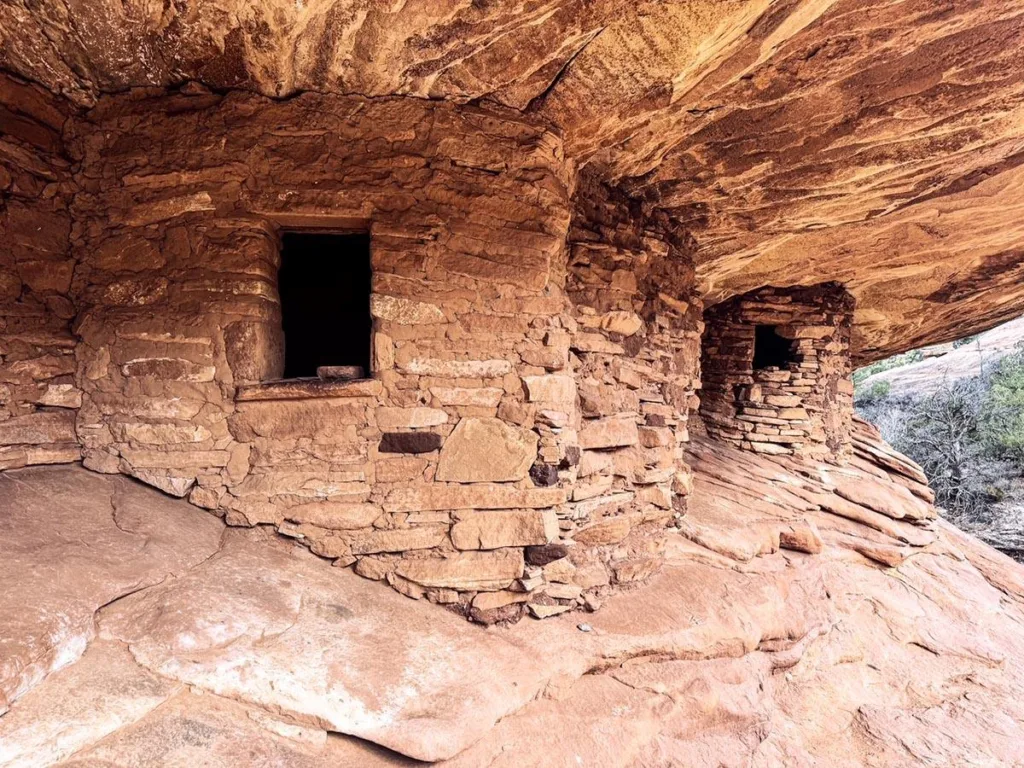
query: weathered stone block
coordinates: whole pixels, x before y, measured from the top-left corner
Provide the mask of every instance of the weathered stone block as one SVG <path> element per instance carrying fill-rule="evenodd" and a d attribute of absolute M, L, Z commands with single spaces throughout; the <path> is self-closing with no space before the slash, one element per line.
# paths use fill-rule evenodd
<path fill-rule="evenodd" d="M 602 353 L 612 355 L 622 355 L 625 351 L 622 345 L 608 340 L 606 337 L 599 333 L 578 333 L 573 338 L 571 344 L 571 348 L 579 352 Z"/>
<path fill-rule="evenodd" d="M 166 264 L 166 259 L 158 248 L 149 241 L 134 234 L 125 234 L 106 239 L 90 254 L 89 264 L 97 269 L 112 272 L 138 272 L 158 269 Z"/>
<path fill-rule="evenodd" d="M 572 610 L 572 606 L 567 605 L 555 604 L 528 603 L 528 608 L 532 616 L 537 619 L 543 619 L 552 617 L 566 612 Z"/>
<path fill-rule="evenodd" d="M 520 489 L 507 485 L 485 483 L 466 485 L 436 483 L 395 489 L 388 494 L 383 505 L 386 511 L 401 512 L 428 510 L 495 509 L 515 509 L 520 508 L 537 509 L 558 506 L 566 501 L 566 493 L 563 489 L 551 488 Z"/>
<path fill-rule="evenodd" d="M 80 408 L 82 403 L 82 391 L 72 384 L 64 384 L 48 383 L 38 399 L 40 405 L 65 408 Z"/>
<path fill-rule="evenodd" d="M 371 314 L 375 317 L 402 325 L 415 324 L 444 323 L 446 319 L 444 312 L 436 305 L 400 297 L 376 294 L 372 294 L 370 301 Z"/>
<path fill-rule="evenodd" d="M 584 449 L 596 449 L 629 446 L 637 444 L 639 437 L 635 418 L 631 416 L 621 416 L 588 421 L 581 426 L 579 433 L 579 446 Z"/>
<path fill-rule="evenodd" d="M 243 321 L 229 324 L 224 331 L 225 354 L 235 383 L 252 382 L 281 378 L 284 370 L 284 338 L 280 328 L 274 324 L 254 321 Z"/>
<path fill-rule="evenodd" d="M 767 404 L 782 408 L 795 408 L 802 405 L 802 400 L 799 396 L 791 395 L 766 395 L 764 399 Z"/>
<path fill-rule="evenodd" d="M 456 426 L 445 442 L 440 454 L 436 478 L 441 481 L 467 482 L 513 481 L 525 478 L 536 458 L 538 437 L 536 433 L 522 428 L 511 426 L 496 418 L 463 418 Z"/>
<path fill-rule="evenodd" d="M 376 482 L 400 482 L 413 480 L 422 477 L 428 465 L 428 461 L 424 458 L 413 456 L 396 456 L 391 458 L 379 457 L 374 466 Z"/>
<path fill-rule="evenodd" d="M 406 529 L 374 530 L 357 534 L 351 541 L 351 550 L 355 555 L 387 552 L 400 552 L 412 550 L 429 549 L 442 545 L 447 535 L 447 526 L 425 526 Z"/>
<path fill-rule="evenodd" d="M 569 405 L 574 404 L 576 397 L 576 383 L 573 377 L 567 375 L 551 374 L 553 375 L 526 376 L 522 379 L 526 390 L 528 401 L 533 402 L 542 402 Z"/>
<path fill-rule="evenodd" d="M 646 448 L 653 448 L 671 446 L 675 444 L 675 435 L 672 429 L 665 427 L 659 427 L 641 426 L 638 430 L 639 441 L 642 446 Z"/>
<path fill-rule="evenodd" d="M 459 550 L 489 550 L 507 547 L 547 544 L 553 542 L 559 535 L 558 520 L 553 510 L 495 510 L 464 513 L 451 530 L 452 543 Z"/>
<path fill-rule="evenodd" d="M 161 379 L 194 382 L 210 382 L 214 380 L 216 370 L 214 366 L 197 364 L 184 359 L 176 358 L 141 358 L 126 362 L 121 368 L 122 374 L 127 377 L 150 377 Z"/>
<path fill-rule="evenodd" d="M 284 511 L 284 517 L 297 523 L 306 523 L 333 530 L 345 530 L 367 528 L 383 513 L 377 505 L 362 503 L 349 503 L 322 501 L 298 505 Z"/>
<path fill-rule="evenodd" d="M 378 407 L 375 411 L 377 426 L 382 430 L 390 430 L 406 428 L 423 428 L 445 424 L 448 420 L 448 414 L 444 410 L 425 407 L 402 408 L 398 407 Z"/>
<path fill-rule="evenodd" d="M 0 421 L 0 445 L 63 443 L 77 443 L 75 428 L 75 411 L 62 409 L 53 411 L 41 411 Z"/>
<path fill-rule="evenodd" d="M 606 331 L 619 334 L 623 336 L 630 336 L 638 332 L 643 326 L 643 321 L 635 312 L 623 311 L 613 311 L 607 313 L 600 318 L 600 328 Z"/>
<path fill-rule="evenodd" d="M 320 400 L 300 401 L 273 401 L 246 403 L 241 405 L 229 421 L 232 433 L 238 440 L 251 441 L 258 437 L 280 440 L 310 438 L 319 435 L 339 435 L 345 427 L 365 424 L 368 420 L 368 412 L 366 407 L 342 401 Z"/>
<path fill-rule="evenodd" d="M 507 360 L 445 360 L 416 358 L 401 364 L 397 364 L 398 369 L 403 372 L 416 375 L 433 376 L 445 378 L 499 378 L 512 371 L 512 364 Z"/>
<path fill-rule="evenodd" d="M 441 405 L 458 406 L 466 406 L 496 408 L 504 394 L 504 390 L 497 388 L 439 387 L 431 387 L 430 392 L 438 401 Z"/>
<path fill-rule="evenodd" d="M 152 445 L 162 445 L 196 443 L 203 442 L 212 438 L 209 430 L 201 425 L 195 424 L 153 424 L 137 422 L 113 425 L 112 430 L 116 437 L 120 440 Z"/>
<path fill-rule="evenodd" d="M 467 591 L 500 591 L 508 588 L 523 575 L 524 565 L 522 551 L 517 549 L 507 549 L 487 552 L 464 552 L 444 558 L 420 559 L 403 559 L 395 571 L 402 577 L 426 587 L 449 588 Z"/>
<path fill-rule="evenodd" d="M 569 583 L 573 581 L 577 569 L 571 561 L 567 558 L 561 558 L 551 561 L 543 566 L 543 573 L 544 577 L 548 582 L 565 583 Z"/>
<path fill-rule="evenodd" d="M 226 466 L 230 458 L 229 452 L 222 450 L 182 450 L 132 449 L 125 447 L 121 449 L 122 458 L 135 468 L 168 469 L 191 469 L 221 467 Z"/>
<path fill-rule="evenodd" d="M 621 515 L 619 516 L 606 518 L 583 528 L 576 532 L 573 537 L 578 544 L 585 546 L 604 546 L 620 542 L 628 535 L 631 529 L 631 521 L 629 517 Z"/>

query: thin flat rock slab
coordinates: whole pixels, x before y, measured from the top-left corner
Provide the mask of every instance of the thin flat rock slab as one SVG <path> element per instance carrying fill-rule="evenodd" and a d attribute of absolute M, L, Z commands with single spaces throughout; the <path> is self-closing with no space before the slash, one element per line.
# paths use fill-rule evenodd
<path fill-rule="evenodd" d="M 54 671 L 80 658 L 94 632 L 94 613 L 98 608 L 128 593 L 156 584 L 171 574 L 181 574 L 217 551 L 224 526 L 215 516 L 165 496 L 130 479 L 98 475 L 76 467 L 25 469 L 0 475 L 0 701 L 13 702 Z"/>

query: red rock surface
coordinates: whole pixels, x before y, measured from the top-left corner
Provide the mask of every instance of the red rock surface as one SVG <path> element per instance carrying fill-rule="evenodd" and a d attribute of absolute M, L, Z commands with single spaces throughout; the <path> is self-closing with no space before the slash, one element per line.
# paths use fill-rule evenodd
<path fill-rule="evenodd" d="M 668 565 L 651 583 L 610 598 L 599 612 L 485 630 L 339 570 L 286 541 L 255 531 L 235 531 L 215 554 L 174 577 L 95 609 L 99 634 L 80 661 L 41 680 L 0 719 L 0 765 L 44 765 L 63 759 L 76 766 L 138 766 L 158 755 L 165 765 L 203 758 L 205 765 L 269 764 L 407 766 L 405 755 L 453 766 L 730 764 L 756 766 L 1024 764 L 1024 635 L 1024 568 L 935 518 L 914 466 L 885 447 L 862 425 L 855 438 L 856 459 L 845 469 L 793 458 L 768 458 L 695 439 L 690 451 L 697 477 L 689 515 L 668 541 Z M 101 481 L 75 469 L 31 470 L 40 487 L 88 489 Z M 138 487 L 138 500 L 194 514 L 186 504 Z M 0 512 L 11 516 L 26 502 L 3 495 Z M 58 535 L 41 525 L 30 532 L 36 541 Z M 29 534 L 18 527 L 3 546 Z"/>
<path fill-rule="evenodd" d="M 50 673 L 77 660 L 95 634 L 94 613 L 102 606 L 129 593 L 155 585 L 174 573 L 183 573 L 217 551 L 223 526 L 215 518 L 158 496 L 130 481 L 93 475 L 81 469 L 42 470 L 30 469 L 0 475 L 0 706 L 16 700 Z"/>

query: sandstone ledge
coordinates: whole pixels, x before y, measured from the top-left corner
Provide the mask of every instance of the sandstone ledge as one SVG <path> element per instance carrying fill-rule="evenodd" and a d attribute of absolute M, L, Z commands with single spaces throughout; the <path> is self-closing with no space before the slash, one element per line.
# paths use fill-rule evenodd
<path fill-rule="evenodd" d="M 784 459 L 773 460 L 696 440 L 689 456 L 697 471 L 688 525 L 667 542 L 667 567 L 647 585 L 609 598 L 595 615 L 560 616 L 487 631 L 347 573 L 264 531 L 232 531 L 211 557 L 191 559 L 171 578 L 97 608 L 98 634 L 79 661 L 58 672 L 37 674 L 0 719 L 0 758 L 40 765 L 74 755 L 72 765 L 130 764 L 148 754 L 185 756 L 192 748 L 178 738 L 183 720 L 201 724 L 208 765 L 234 765 L 243 742 L 255 761 L 285 755 L 297 765 L 324 766 L 352 760 L 368 766 L 405 765 L 404 758 L 368 747 L 363 738 L 412 757 L 460 766 L 570 763 L 578 755 L 602 765 L 658 764 L 698 753 L 723 763 L 749 753 L 760 765 L 935 765 L 969 761 L 1014 764 L 1024 733 L 1024 646 L 1016 628 L 1024 617 L 1024 568 L 937 520 L 886 517 L 894 527 L 890 534 L 823 510 L 819 502 L 850 477 L 872 487 L 869 495 L 843 490 L 867 503 L 892 481 L 868 464 L 843 468 Z M 37 469 L 1 478 L 17 490 L 16 478 L 29 476 L 32 487 L 67 493 L 65 505 L 80 517 L 93 493 L 109 509 L 105 488 L 120 483 L 136 504 L 180 510 L 182 518 L 217 521 L 124 480 L 101 479 L 73 469 Z M 7 555 L 30 536 L 31 550 L 59 535 L 43 515 L 32 528 L 18 526 L 0 544 Z M 110 568 L 95 546 L 77 557 L 100 579 Z M 0 500 L 5 517 L 31 502 L 31 496 L 6 494 Z M 930 537 L 911 546 L 892 537 L 910 529 Z M 943 692 L 936 700 L 906 695 L 908 677 L 918 692 Z M 18 642 L 19 627 L 6 622 L 5 640 Z M 74 597 L 52 590 L 56 610 Z"/>

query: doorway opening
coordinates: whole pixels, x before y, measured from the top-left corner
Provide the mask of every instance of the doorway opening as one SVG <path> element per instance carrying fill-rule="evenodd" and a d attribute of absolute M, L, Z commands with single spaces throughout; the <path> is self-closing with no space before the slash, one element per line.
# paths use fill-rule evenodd
<path fill-rule="evenodd" d="M 368 234 L 304 232 L 286 232 L 283 236 L 278 285 L 285 342 L 285 379 L 339 375 L 331 372 L 346 371 L 345 378 L 362 378 L 369 375 L 371 334 L 370 296 L 371 286 L 370 246 Z"/>
<path fill-rule="evenodd" d="M 753 370 L 763 370 L 771 368 L 785 369 L 790 363 L 795 362 L 792 340 L 780 336 L 775 325 L 756 325 L 755 330 L 755 338 L 753 364 Z"/>

